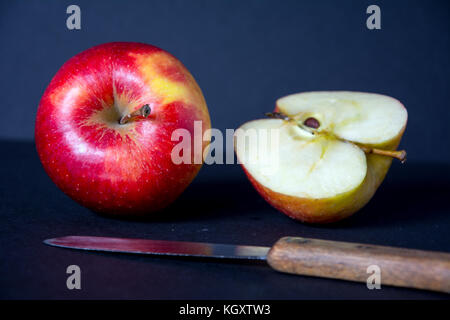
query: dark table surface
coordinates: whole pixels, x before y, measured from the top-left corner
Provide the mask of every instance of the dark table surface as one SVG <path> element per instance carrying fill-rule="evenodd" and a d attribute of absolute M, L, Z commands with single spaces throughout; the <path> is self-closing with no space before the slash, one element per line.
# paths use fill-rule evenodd
<path fill-rule="evenodd" d="M 143 221 L 119 220 L 100 216 L 80 206 L 61 192 L 46 175 L 39 161 L 32 142 L 17 142 L 1 141 L 0 176 L 0 298 L 19 299 L 268 299 L 448 299 L 448 295 L 431 292 L 382 286 L 382 290 L 368 290 L 366 284 L 282 274 L 272 270 L 263 263 L 186 259 L 86 252 L 50 247 L 41 242 L 47 238 L 68 235 L 87 235 L 193 241 L 271 246 L 279 237 L 288 235 L 406 247 L 450 252 L 450 222 L 449 207 L 450 185 L 450 165 L 434 163 L 394 163 L 386 179 L 371 202 L 354 216 L 340 223 L 324 226 L 306 225 L 292 220 L 269 206 L 255 191 L 238 165 L 204 166 L 198 176 L 181 197 L 159 217 Z M 66 268 L 73 263 L 81 268 L 81 290 L 68 290 L 66 286 Z"/>

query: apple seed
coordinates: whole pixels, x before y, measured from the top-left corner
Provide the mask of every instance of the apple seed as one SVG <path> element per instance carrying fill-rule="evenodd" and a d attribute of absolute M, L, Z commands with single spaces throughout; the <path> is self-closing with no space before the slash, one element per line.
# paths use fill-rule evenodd
<path fill-rule="evenodd" d="M 313 117 L 310 117 L 306 119 L 303 124 L 307 126 L 308 127 L 316 129 L 320 127 L 320 123 L 317 119 Z"/>

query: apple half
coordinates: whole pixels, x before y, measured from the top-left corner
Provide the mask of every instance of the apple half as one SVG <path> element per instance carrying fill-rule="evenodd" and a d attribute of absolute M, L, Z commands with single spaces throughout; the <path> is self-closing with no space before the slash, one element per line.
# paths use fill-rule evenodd
<path fill-rule="evenodd" d="M 363 207 L 372 197 L 384 178 L 394 157 L 403 161 L 407 158 L 405 151 L 396 151 L 407 123 L 407 111 L 398 100 L 384 95 L 358 92 L 336 91 L 323 92 L 309 92 L 290 95 L 277 100 L 275 112 L 268 114 L 271 118 L 247 122 L 236 131 L 236 141 L 235 148 L 237 157 L 249 179 L 257 190 L 270 204 L 290 217 L 309 223 L 325 223 L 338 221 L 351 215 Z M 276 144 L 267 137 L 276 137 Z M 252 133 L 256 140 L 250 139 Z"/>

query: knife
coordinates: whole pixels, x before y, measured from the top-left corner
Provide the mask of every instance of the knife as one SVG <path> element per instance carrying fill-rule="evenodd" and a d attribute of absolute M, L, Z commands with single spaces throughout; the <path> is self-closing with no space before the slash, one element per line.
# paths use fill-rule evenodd
<path fill-rule="evenodd" d="M 295 237 L 283 237 L 270 247 L 205 243 L 193 242 L 119 238 L 84 236 L 67 236 L 58 238 L 48 239 L 43 242 L 47 245 L 66 248 L 96 251 L 124 253 L 198 257 L 236 259 L 266 260 L 270 267 L 280 272 L 303 275 L 330 278 L 362 282 L 367 282 L 371 274 L 374 265 L 379 271 L 381 285 L 389 285 L 429 290 L 450 293 L 450 253 L 416 250 L 355 243 L 341 242 Z"/>

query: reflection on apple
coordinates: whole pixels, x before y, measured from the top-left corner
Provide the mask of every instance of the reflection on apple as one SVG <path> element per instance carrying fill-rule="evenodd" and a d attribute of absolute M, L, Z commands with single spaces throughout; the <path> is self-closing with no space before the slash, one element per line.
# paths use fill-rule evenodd
<path fill-rule="evenodd" d="M 324 223 L 338 221 L 351 215 L 363 207 L 372 197 L 384 178 L 394 157 L 403 162 L 406 158 L 405 151 L 396 151 L 407 123 L 407 111 L 399 101 L 383 95 L 357 92 L 335 91 L 337 92 L 308 92 L 286 96 L 277 101 L 275 111 L 267 115 L 272 119 L 264 119 L 247 122 L 239 128 L 244 132 L 277 130 L 279 143 L 265 146 L 266 151 L 258 154 L 257 161 L 247 161 L 252 148 L 252 143 L 237 143 L 235 148 L 237 156 L 250 180 L 258 192 L 273 206 L 292 218 L 311 223 Z M 276 157 L 277 161 L 270 160 Z"/>

